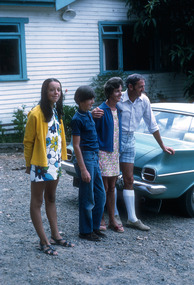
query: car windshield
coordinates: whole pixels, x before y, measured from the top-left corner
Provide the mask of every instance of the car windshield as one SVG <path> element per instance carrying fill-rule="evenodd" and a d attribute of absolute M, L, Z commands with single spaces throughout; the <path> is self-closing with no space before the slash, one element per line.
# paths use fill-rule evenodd
<path fill-rule="evenodd" d="M 187 115 L 175 113 L 173 113 L 165 111 L 155 111 L 153 110 L 157 123 L 158 124 L 161 136 L 174 139 L 194 142 L 194 117 Z M 141 122 L 137 132 L 148 133 L 149 133 L 144 121 L 142 119 Z"/>

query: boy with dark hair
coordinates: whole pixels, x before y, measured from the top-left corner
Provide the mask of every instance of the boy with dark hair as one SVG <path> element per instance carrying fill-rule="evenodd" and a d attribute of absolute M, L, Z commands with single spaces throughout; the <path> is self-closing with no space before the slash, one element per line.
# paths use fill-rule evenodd
<path fill-rule="evenodd" d="M 98 154 L 99 150 L 98 139 L 94 122 L 91 113 L 89 112 L 94 102 L 95 93 L 90 86 L 80 86 L 75 93 L 74 100 L 79 106 L 79 108 L 72 120 L 71 124 L 73 140 L 73 145 L 76 158 L 74 164 L 77 175 L 80 179 L 79 192 L 79 238 L 95 241 L 100 241 L 102 237 L 107 237 L 99 230 L 104 208 L 106 196 L 103 183 L 99 166 L 99 161 Z"/>

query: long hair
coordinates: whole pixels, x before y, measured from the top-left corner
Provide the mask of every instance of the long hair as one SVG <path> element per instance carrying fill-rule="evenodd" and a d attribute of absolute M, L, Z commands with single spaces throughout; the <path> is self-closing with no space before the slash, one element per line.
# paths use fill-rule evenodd
<path fill-rule="evenodd" d="M 56 108 L 59 120 L 62 118 L 63 112 L 63 96 L 62 87 L 60 81 L 54 78 L 51 78 L 47 79 L 43 82 L 41 90 L 41 99 L 39 103 L 40 105 L 40 107 L 45 117 L 47 123 L 48 122 L 51 120 L 53 113 L 53 111 L 50 103 L 48 99 L 48 88 L 50 83 L 54 81 L 59 83 L 61 88 L 61 94 L 60 98 L 57 102 L 56 104 Z"/>

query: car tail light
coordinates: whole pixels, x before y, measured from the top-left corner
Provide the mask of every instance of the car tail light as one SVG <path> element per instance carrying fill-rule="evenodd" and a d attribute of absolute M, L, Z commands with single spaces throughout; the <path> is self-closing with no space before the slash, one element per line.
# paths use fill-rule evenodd
<path fill-rule="evenodd" d="M 147 167 L 143 168 L 142 173 L 142 178 L 143 180 L 152 181 L 152 182 L 154 181 L 156 177 L 156 173 L 155 169 L 149 168 L 145 168 Z"/>

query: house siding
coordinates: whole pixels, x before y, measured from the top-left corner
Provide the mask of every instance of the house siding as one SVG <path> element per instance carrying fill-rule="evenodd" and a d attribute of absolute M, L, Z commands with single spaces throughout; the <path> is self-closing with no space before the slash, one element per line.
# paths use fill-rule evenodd
<path fill-rule="evenodd" d="M 53 8 L 49 7 L 45 7 L 1 6 L 0 13 L 0 17 L 21 17 L 29 18 L 29 23 L 25 25 L 26 56 L 27 60 L 27 73 L 28 81 L 0 82 L 0 119 L 1 123 L 11 123 L 13 112 L 18 106 L 25 105 L 27 111 L 37 104 L 40 98 L 40 93 L 42 82 L 49 77 L 55 77 L 61 81 L 64 90 L 69 90 L 66 94 L 64 103 L 70 105 L 74 104 L 73 96 L 75 91 L 80 85 L 91 84 L 91 78 L 100 72 L 99 47 L 98 21 L 127 21 L 127 10 L 125 6 L 125 1 L 119 0 L 101 0 L 95 1 L 83 0 L 79 0 L 72 3 L 70 8 L 76 10 L 76 17 L 68 22 L 62 20 L 61 15 L 64 9 L 57 11 Z M 162 80 L 155 80 L 161 75 L 145 76 L 148 80 L 148 86 L 147 90 L 152 93 L 153 99 L 157 93 L 165 93 L 164 96 L 172 98 L 181 97 L 184 78 L 179 76 L 178 85 L 175 81 L 174 77 L 168 74 L 162 75 Z"/>

